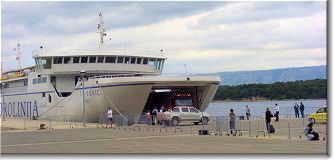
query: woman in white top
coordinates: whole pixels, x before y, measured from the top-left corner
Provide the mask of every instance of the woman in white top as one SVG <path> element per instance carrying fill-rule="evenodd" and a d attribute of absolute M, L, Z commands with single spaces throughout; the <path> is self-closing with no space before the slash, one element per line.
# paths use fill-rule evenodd
<path fill-rule="evenodd" d="M 106 129 L 108 127 L 108 123 L 110 123 L 110 127 L 112 128 L 112 121 L 113 117 L 112 114 L 112 110 L 110 106 L 109 108 L 106 115 L 107 116 Z"/>

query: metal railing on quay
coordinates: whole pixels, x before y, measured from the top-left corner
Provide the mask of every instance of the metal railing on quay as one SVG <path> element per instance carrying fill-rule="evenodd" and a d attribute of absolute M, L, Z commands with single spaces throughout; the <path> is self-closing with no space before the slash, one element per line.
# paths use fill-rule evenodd
<path fill-rule="evenodd" d="M 276 122 L 274 116 L 270 123 L 275 129 L 274 133 L 269 133 L 267 129 L 267 125 L 264 117 L 250 117 L 248 121 L 242 117 L 236 117 L 235 121 L 231 121 L 228 116 L 210 116 L 208 122 L 204 124 L 200 122 L 186 121 L 181 121 L 174 127 L 170 120 L 163 120 L 155 119 L 155 117 L 144 115 L 126 114 L 128 115 L 114 115 L 112 119 L 112 129 L 109 126 L 111 126 L 105 115 L 101 115 L 95 123 L 86 123 L 96 128 L 106 128 L 107 124 L 112 135 L 125 137 L 140 136 L 171 135 L 178 135 L 187 134 L 198 135 L 201 130 L 207 130 L 209 135 L 213 136 L 236 137 L 254 137 L 265 138 L 269 137 L 273 138 L 290 139 L 301 139 L 308 140 L 304 130 L 310 121 L 307 117 L 303 118 L 281 118 Z M 7 125 L 11 124 L 20 129 L 46 129 L 50 130 L 63 128 L 67 129 L 83 127 L 82 117 L 68 115 L 66 116 L 50 116 L 44 119 L 40 118 L 37 120 L 33 120 L 28 118 L 24 119 L 17 119 L 13 120 L 8 118 L 6 121 L 2 122 L 2 125 Z M 321 140 L 326 140 L 327 136 L 327 124 L 315 124 L 313 128 L 319 135 Z"/>

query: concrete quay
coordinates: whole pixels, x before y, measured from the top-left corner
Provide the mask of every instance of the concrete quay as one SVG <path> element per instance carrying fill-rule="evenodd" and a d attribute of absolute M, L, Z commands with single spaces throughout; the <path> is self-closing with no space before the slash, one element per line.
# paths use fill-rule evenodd
<path fill-rule="evenodd" d="M 202 136 L 198 135 L 198 130 L 203 128 L 202 125 L 193 126 L 187 125 L 172 127 L 136 125 L 120 127 L 114 126 L 114 129 L 97 128 L 95 124 L 88 124 L 88 128 L 80 126 L 72 128 L 67 126 L 43 130 L 26 130 L 18 129 L 10 131 L 3 127 L 1 133 L 1 151 L 2 155 L 17 153 L 33 153 L 37 154 L 50 153 L 93 153 L 114 154 L 118 153 L 127 154 L 139 153 L 143 154 L 154 153 L 163 153 L 167 154 L 174 153 L 182 154 L 186 153 L 197 154 L 201 153 L 234 154 L 318 154 L 326 156 L 328 152 L 327 130 L 325 125 L 316 124 L 314 129 L 320 133 L 320 141 L 308 141 L 302 133 L 302 128 L 298 128 L 301 120 L 290 120 L 290 121 L 282 119 L 279 123 L 275 122 L 277 128 L 274 134 L 263 133 L 258 131 L 256 125 L 257 120 L 252 120 L 255 128 L 251 127 L 251 131 L 247 131 L 247 127 L 250 123 L 246 121 L 238 125 L 241 127 L 246 126 L 236 136 L 227 135 L 226 129 L 221 128 L 221 131 L 215 131 L 218 127 L 211 124 L 203 127 L 211 130 L 211 135 L 206 135 Z M 285 126 L 288 121 L 292 128 L 288 131 Z"/>

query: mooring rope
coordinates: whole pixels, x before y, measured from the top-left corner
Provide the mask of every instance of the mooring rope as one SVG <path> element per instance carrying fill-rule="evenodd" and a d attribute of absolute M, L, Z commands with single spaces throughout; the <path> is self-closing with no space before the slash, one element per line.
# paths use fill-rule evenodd
<path fill-rule="evenodd" d="M 38 116 L 39 117 L 40 117 L 48 112 L 55 107 L 57 107 L 58 104 L 62 102 L 67 98 L 70 96 L 66 96 L 68 97 L 65 97 L 62 99 L 49 109 L 47 110 L 43 113 Z M 72 94 L 76 89 L 75 87 L 70 93 Z"/>
<path fill-rule="evenodd" d="M 125 119 L 125 117 L 123 115 L 116 106 L 110 98 L 105 95 L 102 89 L 101 84 L 97 81 L 95 82 L 99 85 L 99 89 L 100 89 L 103 96 L 106 97 L 109 102 L 112 106 L 113 107 L 114 107 L 119 114 L 120 114 L 123 119 Z"/>

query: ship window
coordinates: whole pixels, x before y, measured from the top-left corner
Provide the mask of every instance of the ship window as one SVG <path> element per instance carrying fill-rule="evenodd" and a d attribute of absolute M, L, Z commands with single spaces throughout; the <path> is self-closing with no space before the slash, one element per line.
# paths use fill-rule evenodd
<path fill-rule="evenodd" d="M 47 82 L 47 77 L 42 77 L 42 81 L 40 82 L 45 83 Z"/>
<path fill-rule="evenodd" d="M 106 57 L 105 63 L 115 63 L 116 62 L 116 58 L 114 57 Z"/>
<path fill-rule="evenodd" d="M 137 58 L 137 60 L 136 64 L 141 64 L 142 59 L 141 58 Z"/>
<path fill-rule="evenodd" d="M 96 57 L 94 56 L 89 58 L 89 63 L 95 63 L 96 61 Z"/>
<path fill-rule="evenodd" d="M 54 57 L 53 60 L 53 64 L 62 64 L 63 58 L 64 57 Z"/>
<path fill-rule="evenodd" d="M 37 67 L 40 69 L 51 69 L 51 63 L 52 65 L 51 61 L 52 63 L 52 58 L 48 57 L 50 58 L 38 58 L 37 61 Z"/>
<path fill-rule="evenodd" d="M 135 64 L 136 62 L 136 58 L 134 57 L 132 57 L 130 62 L 131 64 Z"/>
<path fill-rule="evenodd" d="M 64 64 L 68 64 L 71 63 L 71 57 L 64 57 Z"/>
<path fill-rule="evenodd" d="M 42 95 L 42 97 L 45 97 L 45 92 L 43 92 Z"/>
<path fill-rule="evenodd" d="M 148 64 L 148 59 L 146 58 L 144 59 L 143 60 L 143 64 Z"/>
<path fill-rule="evenodd" d="M 155 65 L 155 60 L 153 59 L 149 59 L 148 64 L 151 65 Z"/>
<path fill-rule="evenodd" d="M 127 64 L 131 63 L 130 62 L 130 58 L 129 57 L 125 57 L 125 61 L 123 61 Z"/>
<path fill-rule="evenodd" d="M 87 63 L 88 59 L 88 57 L 81 57 L 81 63 Z"/>
<path fill-rule="evenodd" d="M 99 56 L 97 62 L 99 63 L 103 63 L 104 61 L 104 57 L 103 56 Z"/>
<path fill-rule="evenodd" d="M 158 70 L 162 70 L 163 64 L 163 60 L 159 60 L 158 63 Z"/>
<path fill-rule="evenodd" d="M 33 79 L 33 84 L 36 84 L 37 82 L 37 80 L 35 79 Z"/>
<path fill-rule="evenodd" d="M 160 71 L 161 69 L 162 71 L 164 64 L 164 60 L 162 60 L 161 67 Z"/>
<path fill-rule="evenodd" d="M 28 79 L 25 79 L 24 82 L 24 86 L 28 86 Z"/>
<path fill-rule="evenodd" d="M 118 57 L 117 59 L 117 63 L 123 63 L 124 59 L 124 57 Z"/>
<path fill-rule="evenodd" d="M 160 70 L 160 65 L 161 63 L 160 62 L 162 61 L 158 60 L 157 61 L 156 69 L 159 70 Z"/>
<path fill-rule="evenodd" d="M 38 84 L 41 83 L 41 79 L 39 78 L 37 78 L 37 82 Z"/>
<path fill-rule="evenodd" d="M 79 63 L 80 57 L 73 57 L 73 63 Z"/>

